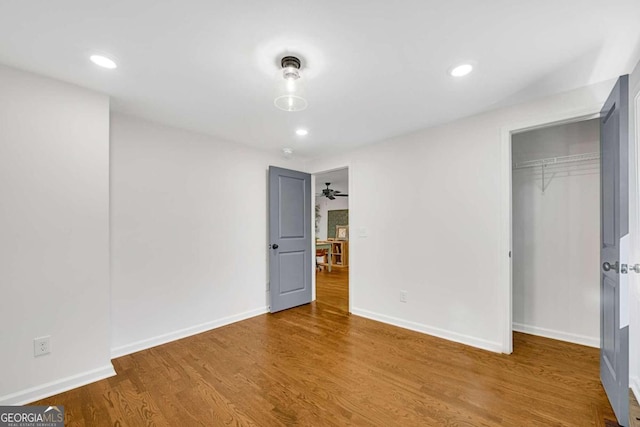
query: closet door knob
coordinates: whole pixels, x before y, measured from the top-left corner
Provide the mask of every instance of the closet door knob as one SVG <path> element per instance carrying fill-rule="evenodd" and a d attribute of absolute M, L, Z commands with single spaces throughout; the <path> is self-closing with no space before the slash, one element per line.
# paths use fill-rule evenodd
<path fill-rule="evenodd" d="M 276 249 L 280 246 L 277 244 L 273 244 L 272 247 L 272 249 Z"/>
<path fill-rule="evenodd" d="M 613 264 L 608 263 L 610 262 L 604 262 L 603 265 L 603 270 L 606 272 L 613 270 L 617 272 L 618 272 L 618 263 L 617 261 Z"/>
<path fill-rule="evenodd" d="M 629 265 L 628 268 L 630 271 L 634 271 L 636 273 L 640 273 L 640 264 L 632 264 L 634 265 Z"/>

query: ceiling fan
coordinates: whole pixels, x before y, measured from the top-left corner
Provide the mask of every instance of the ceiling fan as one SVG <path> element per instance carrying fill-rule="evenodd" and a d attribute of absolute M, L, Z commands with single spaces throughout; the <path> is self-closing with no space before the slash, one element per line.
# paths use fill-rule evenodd
<path fill-rule="evenodd" d="M 325 183 L 325 184 L 327 188 L 322 190 L 322 196 L 324 196 L 331 200 L 335 200 L 335 197 L 348 197 L 348 194 L 343 194 L 339 191 L 335 190 L 329 188 L 330 184 L 331 183 Z"/>

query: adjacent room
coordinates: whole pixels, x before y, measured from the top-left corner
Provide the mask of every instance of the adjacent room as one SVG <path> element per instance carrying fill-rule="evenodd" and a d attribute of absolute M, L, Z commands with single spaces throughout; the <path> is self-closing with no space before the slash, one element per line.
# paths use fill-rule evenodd
<path fill-rule="evenodd" d="M 245 1 L 0 1 L 0 257 L 0 415 L 35 413 L 66 426 L 287 425 L 472 426 L 634 426 L 640 393 L 640 214 L 638 137 L 640 133 L 640 3 L 636 0 L 496 1 Z"/>
<path fill-rule="evenodd" d="M 324 173 L 315 174 L 315 202 L 316 294 L 316 304 L 325 305 L 331 310 L 342 313 L 349 313 L 349 211 L 348 168 Z"/>

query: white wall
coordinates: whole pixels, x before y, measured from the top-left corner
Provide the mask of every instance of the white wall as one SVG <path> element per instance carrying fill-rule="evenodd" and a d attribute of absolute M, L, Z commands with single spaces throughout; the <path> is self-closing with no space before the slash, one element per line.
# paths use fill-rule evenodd
<path fill-rule="evenodd" d="M 2 289 L 0 300 L 0 404 L 21 404 L 114 374 L 109 355 L 109 197 L 108 190 L 109 151 L 109 97 L 78 87 L 13 69 L 0 66 L 0 243 L 0 285 Z M 51 335 L 51 354 L 35 358 L 33 338 Z"/>
<path fill-rule="evenodd" d="M 629 219 L 631 243 L 631 254 L 630 264 L 640 263 L 640 201 L 638 196 L 640 188 L 640 177 L 638 172 L 640 168 L 640 157 L 638 150 L 640 143 L 640 62 L 630 76 L 630 115 L 629 119 L 630 127 L 629 137 L 632 142 L 630 146 L 630 195 L 629 199 L 630 207 L 630 214 Z M 630 327 L 629 331 L 630 343 L 630 384 L 638 400 L 640 401 L 640 274 L 630 274 Z"/>
<path fill-rule="evenodd" d="M 524 104 L 490 112 L 392 139 L 338 156 L 308 162 L 308 167 L 311 172 L 328 170 L 350 164 L 350 288 L 353 313 L 495 351 L 507 351 L 503 326 L 509 322 L 502 308 L 506 300 L 502 269 L 509 255 L 503 246 L 504 202 L 502 192 L 508 175 L 502 172 L 501 136 L 504 129 L 531 120 L 546 121 L 559 114 L 582 114 L 585 109 L 600 108 L 614 83 L 607 82 Z M 408 290 L 408 303 L 400 302 L 400 290 Z"/>
<path fill-rule="evenodd" d="M 552 166 L 546 168 L 544 194 L 542 190 L 541 167 L 514 169 L 512 181 L 513 225 L 513 329 L 519 331 L 599 347 L 600 305 L 600 187 L 599 160 Z M 599 152 L 599 123 L 596 119 L 530 131 L 512 136 L 512 155 L 514 163 L 560 156 Z"/>
<path fill-rule="evenodd" d="M 349 209 L 349 204 L 348 197 L 338 197 L 333 200 L 331 200 L 323 196 L 319 196 L 321 197 L 316 197 L 316 205 L 320 205 L 320 213 L 321 217 L 319 223 L 319 232 L 315 235 L 321 240 L 326 240 L 328 233 L 328 211 L 333 210 L 338 210 Z"/>
<path fill-rule="evenodd" d="M 267 172 L 269 164 L 296 169 L 296 163 L 235 144 L 122 115 L 114 114 L 111 121 L 112 321 L 112 351 L 115 356 L 125 354 L 265 312 L 267 307 L 266 290 L 267 274 Z"/>

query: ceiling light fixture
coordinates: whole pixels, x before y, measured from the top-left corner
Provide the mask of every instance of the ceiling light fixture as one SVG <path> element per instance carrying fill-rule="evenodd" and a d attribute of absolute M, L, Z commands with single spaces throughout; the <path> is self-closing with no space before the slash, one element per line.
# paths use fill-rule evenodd
<path fill-rule="evenodd" d="M 467 64 L 462 64 L 454 67 L 450 69 L 449 74 L 454 77 L 460 77 L 468 75 L 473 69 L 473 65 L 466 63 Z"/>
<path fill-rule="evenodd" d="M 304 129 L 300 128 L 302 129 L 298 129 L 295 131 L 298 136 L 306 136 L 308 134 L 308 130 Z"/>
<path fill-rule="evenodd" d="M 117 64 L 111 59 L 101 55 L 92 55 L 91 57 L 90 55 L 90 60 L 95 64 L 101 67 L 109 69 L 113 69 L 117 68 Z"/>
<path fill-rule="evenodd" d="M 284 56 L 281 61 L 281 74 L 279 78 L 276 97 L 274 101 L 275 106 L 280 109 L 285 111 L 292 112 L 301 111 L 307 108 L 307 102 L 304 93 L 304 83 L 300 72 L 301 66 L 301 62 L 297 57 L 291 56 Z"/>

